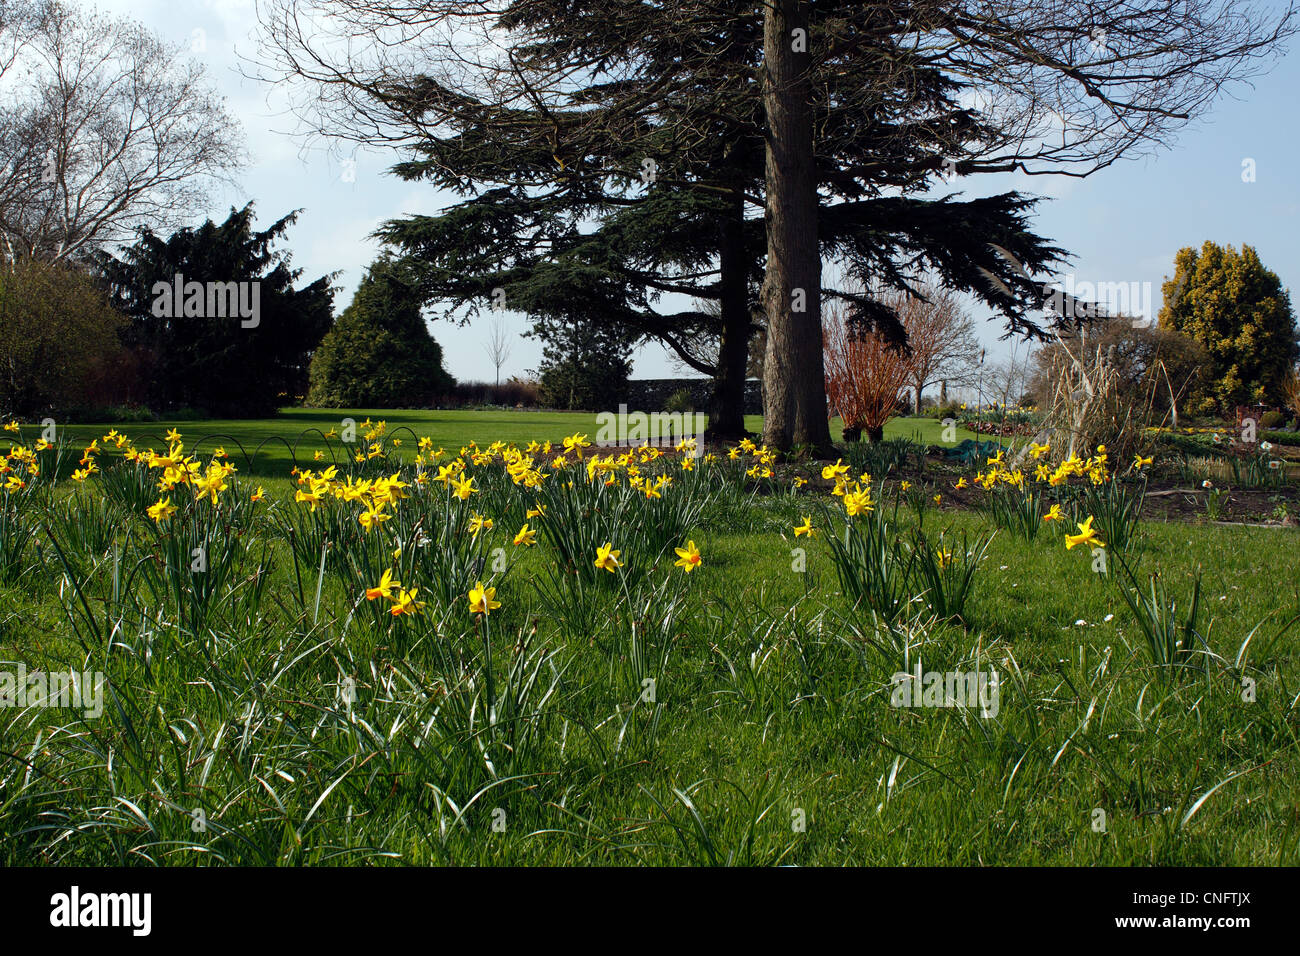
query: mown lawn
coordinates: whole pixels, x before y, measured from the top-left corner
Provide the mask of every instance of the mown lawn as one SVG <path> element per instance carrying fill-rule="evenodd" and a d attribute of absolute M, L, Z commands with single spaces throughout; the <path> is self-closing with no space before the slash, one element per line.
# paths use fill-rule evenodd
<path fill-rule="evenodd" d="M 174 428 L 184 434 L 192 450 L 202 453 L 222 445 L 244 472 L 265 478 L 285 475 L 295 462 L 307 467 L 318 451 L 329 461 L 343 461 L 348 451 L 339 438 L 325 438 L 332 431 L 341 432 L 343 419 L 387 421 L 390 434 L 411 448 L 418 437 L 428 437 L 435 445 L 454 451 L 474 440 L 485 445 L 497 440 L 524 444 L 531 440 L 559 442 L 566 435 L 585 432 L 594 441 L 599 428 L 596 413 L 447 410 L 323 409 L 286 408 L 276 418 L 232 420 L 168 421 L 123 424 L 101 423 L 66 426 L 71 441 L 86 444 L 114 428 L 144 447 L 164 448 L 166 432 Z M 928 443 L 939 443 L 943 426 L 934 419 L 898 418 L 886 423 L 886 438 L 903 437 Z M 746 416 L 746 427 L 755 434 L 761 432 L 762 416 Z M 956 429 L 956 441 L 979 437 L 965 429 Z M 837 417 L 830 422 L 833 436 L 839 437 L 843 425 Z"/>
<path fill-rule="evenodd" d="M 568 498 L 556 480 L 536 494 L 519 490 L 491 464 L 471 468 L 481 486 L 464 506 L 441 491 L 416 490 L 372 536 L 356 530 L 356 506 L 296 504 L 287 478 L 263 479 L 268 501 L 244 503 L 252 484 L 237 476 L 224 509 L 156 527 L 124 490 L 97 477 L 76 493 L 89 510 L 72 514 L 63 484 L 45 505 L 67 520 L 43 520 L 24 570 L 0 585 L 0 657 L 10 666 L 104 669 L 114 689 L 102 718 L 80 720 L 62 710 L 0 711 L 0 861 L 86 863 L 804 864 L 1291 864 L 1298 862 L 1297 653 L 1300 582 L 1295 529 L 1142 523 L 1125 560 L 1143 585 L 1156 571 L 1182 623 L 1197 574 L 1203 583 L 1196 626 L 1209 642 L 1182 669 L 1158 666 L 1123 595 L 1119 554 L 1098 574 L 1088 547 L 1066 550 L 1060 528 L 1021 541 L 972 510 L 893 508 L 899 484 L 888 477 L 877 498 L 902 535 L 921 525 L 929 543 L 966 553 L 992 535 L 960 619 L 938 622 L 916 587 L 892 626 L 849 604 L 837 579 L 827 536 L 844 528 L 844 510 L 830 495 L 747 481 L 723 461 L 614 519 L 616 496 L 526 548 L 511 544 L 528 508 L 544 500 L 556 522 Z M 925 670 L 997 670 L 998 713 L 891 705 L 891 678 L 919 661 Z M 394 618 L 360 593 L 390 564 L 429 601 L 419 616 Z M 623 549 L 619 572 L 565 575 L 561 547 L 587 533 Z M 678 520 L 703 557 L 691 574 L 673 566 L 673 548 L 649 557 L 636 549 Z M 509 424 L 453 417 L 445 427 L 479 439 L 548 437 L 516 419 Z M 482 619 L 463 597 L 478 575 L 496 584 L 499 607 Z M 214 541 L 205 578 L 186 574 L 191 542 Z M 918 499 L 949 488 L 954 475 L 936 471 Z M 496 519 L 476 537 L 463 524 L 473 511 Z M 792 532 L 807 514 L 818 532 L 811 541 Z M 323 559 L 313 534 L 336 527 Z M 576 428 L 556 415 L 556 439 Z"/>

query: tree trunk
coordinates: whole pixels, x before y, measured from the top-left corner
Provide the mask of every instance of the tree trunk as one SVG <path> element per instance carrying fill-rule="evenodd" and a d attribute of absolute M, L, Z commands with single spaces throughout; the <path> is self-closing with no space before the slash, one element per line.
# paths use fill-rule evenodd
<path fill-rule="evenodd" d="M 744 403 L 749 341 L 752 329 L 748 298 L 747 259 L 744 246 L 744 197 L 736 193 L 720 230 L 719 258 L 721 295 L 721 332 L 718 369 L 710 398 L 708 436 L 716 440 L 744 438 L 748 434 L 744 422 Z"/>
<path fill-rule="evenodd" d="M 826 404 L 822 344 L 820 294 L 821 265 L 817 223 L 819 207 L 813 161 L 813 134 L 807 46 L 809 19 L 805 0 L 769 0 L 765 13 L 764 38 L 766 137 L 766 227 L 768 244 L 763 299 L 768 331 L 764 373 L 764 442 L 782 452 L 800 444 L 819 456 L 832 452 Z"/>

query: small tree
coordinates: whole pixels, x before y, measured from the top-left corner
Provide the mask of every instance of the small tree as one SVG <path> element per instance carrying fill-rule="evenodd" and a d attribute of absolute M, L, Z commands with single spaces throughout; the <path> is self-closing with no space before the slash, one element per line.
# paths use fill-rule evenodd
<path fill-rule="evenodd" d="M 409 407 L 427 405 L 434 396 L 450 392 L 455 380 L 443 369 L 441 348 L 429 332 L 421 310 L 420 299 L 404 266 L 385 257 L 370 265 L 352 301 L 325 336 L 312 358 L 309 403 L 319 407 Z"/>
<path fill-rule="evenodd" d="M 495 372 L 495 385 L 500 386 L 500 372 L 512 351 L 512 341 L 503 319 L 499 314 L 494 314 L 489 326 L 488 338 L 485 344 L 485 350 L 494 366 Z"/>
<path fill-rule="evenodd" d="M 931 285 L 920 288 L 921 295 L 900 297 L 899 314 L 906 332 L 912 372 L 910 382 L 913 389 L 916 411 L 920 412 L 922 396 L 926 388 L 941 381 L 957 385 L 965 384 L 980 348 L 970 318 L 964 311 L 956 295 L 950 290 Z"/>
<path fill-rule="evenodd" d="M 822 326 L 826 392 L 830 402 L 830 412 L 839 414 L 844 424 L 843 435 L 845 440 L 859 440 L 864 430 L 872 443 L 883 440 L 883 426 L 897 411 L 900 392 L 906 387 L 914 372 L 902 346 L 893 343 L 880 331 L 865 331 L 848 320 L 844 307 L 832 306 L 824 310 Z"/>
<path fill-rule="evenodd" d="M 1282 381 L 1300 356 L 1296 323 L 1289 296 L 1277 275 L 1263 266 L 1254 248 L 1244 245 L 1239 253 L 1231 244 L 1225 248 L 1207 240 L 1199 252 L 1189 247 L 1178 251 L 1174 277 L 1164 283 L 1164 303 L 1159 316 L 1159 326 L 1187 334 L 1201 344 L 1209 355 L 1210 393 L 1223 413 L 1240 404 L 1280 400 Z"/>
<path fill-rule="evenodd" d="M 0 411 L 32 416 L 83 404 L 89 382 L 116 362 L 123 350 L 117 334 L 127 319 L 111 307 L 104 294 L 89 275 L 66 264 L 45 263 L 27 258 L 0 264 Z"/>
<path fill-rule="evenodd" d="M 541 317 L 534 320 L 534 328 L 530 335 L 544 340 L 543 359 L 539 367 L 543 403 L 549 407 L 591 410 L 609 410 L 626 399 L 626 383 L 631 370 L 631 354 L 637 338 L 618 326 L 579 316 L 560 318 Z"/>

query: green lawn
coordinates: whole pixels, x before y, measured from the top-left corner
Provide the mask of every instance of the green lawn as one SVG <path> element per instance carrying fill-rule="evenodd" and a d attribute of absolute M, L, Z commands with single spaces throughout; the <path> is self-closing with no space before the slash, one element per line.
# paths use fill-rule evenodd
<path fill-rule="evenodd" d="M 390 434 L 413 446 L 417 438 L 428 436 L 435 445 L 454 451 L 472 441 L 485 445 L 497 440 L 524 444 L 531 440 L 558 441 L 568 434 L 584 433 L 594 440 L 598 430 L 596 413 L 503 411 L 286 408 L 274 419 L 171 421 L 125 424 L 101 423 L 66 426 L 71 439 L 85 444 L 114 428 L 146 447 L 163 448 L 168 429 L 180 430 L 190 450 L 201 453 L 222 444 L 243 472 L 264 478 L 287 474 L 295 461 L 306 465 L 319 450 L 330 460 L 341 461 L 346 453 L 340 441 L 324 438 L 331 429 L 340 430 L 344 419 L 387 421 Z M 903 437 L 931 443 L 941 442 L 942 425 L 934 419 L 899 418 L 886 423 L 886 438 Z M 755 434 L 761 432 L 762 416 L 746 416 L 746 427 Z M 843 425 L 838 418 L 831 421 L 832 436 L 838 440 Z M 959 427 L 956 441 L 979 436 Z"/>
<path fill-rule="evenodd" d="M 82 719 L 64 710 L 0 710 L 0 863 L 161 864 L 841 864 L 1296 865 L 1300 792 L 1296 691 L 1300 581 L 1296 530 L 1146 522 L 1100 574 L 1088 547 L 1067 550 L 1056 526 L 1024 542 L 975 511 L 896 504 L 897 480 L 876 489 L 877 511 L 915 556 L 948 549 L 965 568 L 992 534 L 959 618 L 939 619 L 920 579 L 908 580 L 892 626 L 846 598 L 828 539 L 844 532 L 844 507 L 824 492 L 791 494 L 788 481 L 757 486 L 728 461 L 677 476 L 661 499 L 551 479 L 537 492 L 520 491 L 497 465 L 470 466 L 478 491 L 464 506 L 435 485 L 413 489 L 373 534 L 358 529 L 359 507 L 329 499 L 315 512 L 296 502 L 284 473 L 264 482 L 270 500 L 252 506 L 239 476 L 215 511 L 178 488 L 182 512 L 161 526 L 144 517 L 156 471 L 134 486 L 105 456 L 105 472 L 74 491 L 65 482 L 0 523 L 0 669 L 102 669 L 114 692 L 101 717 Z M 1194 628 L 1204 639 L 1177 669 L 1160 663 L 1124 597 L 1121 560 L 1145 583 L 1155 571 L 1183 623 L 1197 576 L 1203 582 Z M 892 677 L 919 661 L 926 671 L 997 671 L 998 713 L 892 705 Z M 406 420 L 444 444 L 539 436 L 530 417 L 429 413 Z M 363 594 L 389 566 L 428 603 L 417 617 L 394 617 Z M 950 488 L 957 472 L 934 465 L 913 489 L 920 503 Z M 465 595 L 480 578 L 498 589 L 486 622 L 472 614 Z M 547 505 L 533 548 L 511 544 L 530 507 Z M 617 574 L 591 567 L 595 547 L 607 540 L 622 553 Z M 536 416 L 559 436 L 582 428 L 582 416 Z M 689 575 L 672 562 L 689 538 L 703 560 Z M 807 514 L 819 534 L 810 541 L 792 532 Z M 475 536 L 466 525 L 475 512 L 496 522 Z M 204 571 L 190 564 L 194 542 L 206 542 Z M 562 570 L 576 541 L 575 574 Z"/>

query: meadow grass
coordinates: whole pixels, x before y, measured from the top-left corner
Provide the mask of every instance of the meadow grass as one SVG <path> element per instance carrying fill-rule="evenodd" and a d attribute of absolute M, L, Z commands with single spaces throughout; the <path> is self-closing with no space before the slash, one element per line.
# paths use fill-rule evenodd
<path fill-rule="evenodd" d="M 295 504 L 289 479 L 236 479 L 221 510 L 194 503 L 172 525 L 152 523 L 97 478 L 76 491 L 61 482 L 41 502 L 27 567 L 0 584 L 0 659 L 4 668 L 102 670 L 110 680 L 102 717 L 42 708 L 0 710 L 0 860 L 7 864 L 844 864 L 1293 864 L 1297 862 L 1297 630 L 1300 601 L 1295 529 L 1146 523 L 1101 574 L 1088 547 L 1066 550 L 1059 528 L 1026 541 L 992 528 L 983 514 L 924 504 L 949 478 L 903 505 L 895 482 L 877 488 L 877 508 L 903 544 L 919 540 L 973 552 L 991 535 L 960 615 L 940 621 L 914 584 L 890 624 L 842 595 L 827 537 L 845 531 L 844 510 L 826 494 L 748 481 L 725 461 L 678 477 L 661 502 L 603 492 L 570 471 L 576 489 L 524 492 L 487 464 L 476 496 L 463 505 L 435 485 L 396 505 L 392 520 L 368 535 L 356 528 L 355 508 Z M 1121 558 L 1143 586 L 1156 571 L 1173 617 L 1185 619 L 1196 580 L 1202 583 L 1191 666 L 1159 665 L 1122 590 Z M 998 712 L 891 706 L 892 675 L 921 663 L 925 670 L 998 671 Z M 360 594 L 390 564 L 429 601 L 419 616 L 395 618 Z M 532 548 L 511 546 L 525 509 L 544 500 L 556 515 L 570 493 L 590 527 L 551 526 Z M 608 536 L 623 551 L 620 571 L 564 569 L 558 547 Z M 478 578 L 495 585 L 500 608 L 475 616 L 463 596 Z M 672 565 L 679 538 L 693 539 L 704 559 L 691 574 Z M 192 541 L 208 541 L 206 578 L 187 571 Z M 475 510 L 495 517 L 494 528 L 473 536 L 464 524 Z M 813 539 L 792 533 L 805 514 L 813 517 Z M 247 503 L 253 484 L 265 485 L 268 501 Z M 464 424 L 486 439 L 490 425 Z"/>

